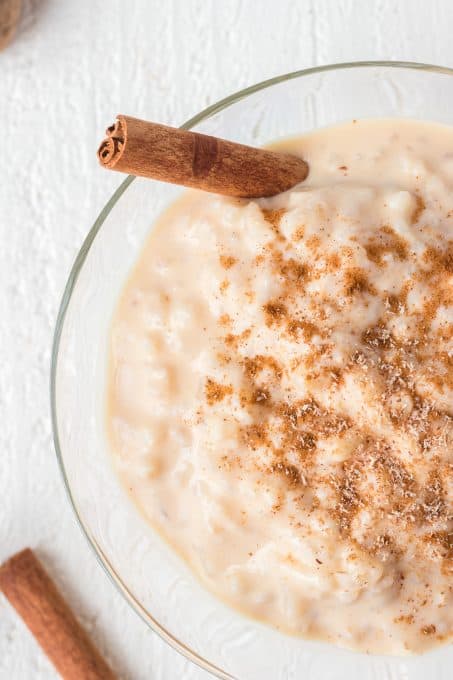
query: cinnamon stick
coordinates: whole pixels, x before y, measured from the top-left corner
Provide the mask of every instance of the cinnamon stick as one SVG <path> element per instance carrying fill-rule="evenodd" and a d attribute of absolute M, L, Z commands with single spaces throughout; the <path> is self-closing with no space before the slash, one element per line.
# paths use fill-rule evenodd
<path fill-rule="evenodd" d="M 42 648 L 64 680 L 115 680 L 115 676 L 76 619 L 54 584 L 34 554 L 30 549 L 26 549 L 11 558 L 0 567 L 0 589 L 24 621 Z"/>
<path fill-rule="evenodd" d="M 309 168 L 302 158 L 285 153 L 281 153 L 247 146 L 205 135 L 141 120 L 129 116 L 119 115 L 115 123 L 107 129 L 105 138 L 98 149 L 98 157 L 102 166 L 114 170 L 230 196 L 253 198 L 271 196 L 289 189 L 306 178 Z"/>
<path fill-rule="evenodd" d="M 12 41 L 20 18 L 21 10 L 22 0 L 0 0 L 0 51 L 5 48 Z"/>

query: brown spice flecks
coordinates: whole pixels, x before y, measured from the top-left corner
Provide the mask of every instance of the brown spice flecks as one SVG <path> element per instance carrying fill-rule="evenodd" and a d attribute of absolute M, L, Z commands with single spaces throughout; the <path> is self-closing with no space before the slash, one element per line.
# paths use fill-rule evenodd
<path fill-rule="evenodd" d="M 391 558 L 395 558 L 398 554 L 399 557 L 400 552 L 395 544 L 394 540 L 387 534 L 378 534 L 374 540 L 369 547 L 369 553 L 375 556 L 379 559 L 384 562 Z"/>
<path fill-rule="evenodd" d="M 230 284 L 230 282 L 226 279 L 224 279 L 220 284 L 219 289 L 222 294 L 226 291 Z"/>
<path fill-rule="evenodd" d="M 273 230 L 280 239 L 283 239 L 279 228 L 281 220 L 286 211 L 285 209 L 269 209 L 261 208 L 261 211 L 264 218 L 271 226 Z"/>
<path fill-rule="evenodd" d="M 258 447 L 260 447 L 268 445 L 268 437 L 267 428 L 266 424 L 262 424 L 254 423 L 254 424 L 243 426 L 241 430 L 243 440 L 247 447 L 255 451 Z"/>
<path fill-rule="evenodd" d="M 344 277 L 344 291 L 346 296 L 351 296 L 357 293 L 368 293 L 372 295 L 376 295 L 376 288 L 370 283 L 365 270 L 359 267 L 353 267 L 345 270 Z"/>
<path fill-rule="evenodd" d="M 400 261 L 404 260 L 408 257 L 409 249 L 407 241 L 397 234 L 392 227 L 386 225 L 378 229 L 377 236 L 371 239 L 364 246 L 368 259 L 379 266 L 384 266 L 384 255 L 391 254 Z"/>
<path fill-rule="evenodd" d="M 302 477 L 300 472 L 296 466 L 290 464 L 286 464 L 282 462 L 278 462 L 270 467 L 270 473 L 277 473 L 284 476 L 292 487 L 301 484 L 305 485 Z"/>
<path fill-rule="evenodd" d="M 434 624 L 430 624 L 421 628 L 421 631 L 423 635 L 434 635 L 436 632 L 436 627 Z"/>
<path fill-rule="evenodd" d="M 333 253 L 331 254 L 326 256 L 326 268 L 327 272 L 333 273 L 334 272 L 340 268 L 341 264 L 341 259 L 338 253 Z"/>
<path fill-rule="evenodd" d="M 404 309 L 404 304 L 402 301 L 400 296 L 396 295 L 389 295 L 386 299 L 386 307 L 394 314 L 401 313 Z"/>
<path fill-rule="evenodd" d="M 420 509 L 423 520 L 430 523 L 438 520 L 445 512 L 446 507 L 445 504 L 444 493 L 441 480 L 437 471 L 431 471 L 428 482 L 426 486 L 423 501 Z"/>
<path fill-rule="evenodd" d="M 439 328 L 438 333 L 439 339 L 443 342 L 447 342 L 451 340 L 453 340 L 453 323 L 449 323 L 447 322 Z"/>
<path fill-rule="evenodd" d="M 438 549 L 440 557 L 446 560 L 451 560 L 453 564 L 453 529 L 450 531 L 440 531 L 431 533 L 426 536 L 426 540 L 432 544 Z"/>
<path fill-rule="evenodd" d="M 381 232 L 387 236 L 387 244 L 388 252 L 392 253 L 400 260 L 404 260 L 408 257 L 409 249 L 408 251 L 409 246 L 407 240 L 397 234 L 395 230 L 389 225 L 384 225 L 386 226 L 381 227 Z"/>
<path fill-rule="evenodd" d="M 390 225 L 377 229 L 365 249 L 372 263 L 383 266 L 393 258 L 395 267 L 405 260 L 406 277 L 395 279 L 385 292 L 372 285 L 371 273 L 362 265 L 363 253 L 358 236 L 323 253 L 317 233 L 306 240 L 316 253 L 300 255 L 278 232 L 282 211 L 266 214 L 277 234 L 252 257 L 253 266 L 263 268 L 272 278 L 272 297 L 261 307 L 267 326 L 264 330 L 260 315 L 243 333 L 232 334 L 233 322 L 227 314 L 220 317 L 218 325 L 225 358 L 236 371 L 239 383 L 234 404 L 243 409 L 237 421 L 238 436 L 248 452 L 229 454 L 224 464 L 231 470 L 253 470 L 259 483 L 279 491 L 271 512 L 276 513 L 295 503 L 301 512 L 319 512 L 346 541 L 383 563 L 391 561 L 397 565 L 409 542 L 438 564 L 438 570 L 449 578 L 453 575 L 453 533 L 449 530 L 453 517 L 448 497 L 453 469 L 446 468 L 445 453 L 453 441 L 453 413 L 439 408 L 430 389 L 446 396 L 453 367 L 450 343 L 453 336 L 453 326 L 440 308 L 452 305 L 453 241 L 439 241 L 434 248 L 425 250 L 424 261 Z M 364 407 L 377 411 L 384 432 L 392 432 L 387 440 L 367 431 L 362 412 L 359 418 L 347 417 L 350 380 L 364 393 Z M 362 318 L 358 315 L 351 330 L 350 357 L 342 359 L 340 335 L 352 301 L 368 309 Z M 315 282 L 337 272 L 344 290 L 327 292 Z M 404 605 L 396 622 L 409 625 L 414 622 Z M 250 278 L 248 291 L 242 298 L 244 304 L 256 303 Z M 279 361 L 269 350 L 277 345 L 289 353 Z M 419 223 L 425 205 L 418 201 L 412 219 Z M 326 494 L 317 494 L 318 484 L 325 485 Z M 259 346 L 264 354 L 248 355 Z M 403 579 L 397 576 L 394 587 L 401 587 Z M 291 381 L 292 370 L 302 379 Z M 307 390 L 320 395 L 317 402 Z M 291 520 L 297 526 L 297 512 Z M 299 236 L 305 238 L 303 224 Z M 426 294 L 420 300 L 419 288 Z M 371 302 L 368 295 L 380 298 Z M 379 316 L 373 313 L 381 305 Z"/>
<path fill-rule="evenodd" d="M 264 389 L 256 389 L 251 395 L 250 403 L 256 404 L 267 407 L 271 405 L 271 398 L 269 390 L 262 388 Z"/>
<path fill-rule="evenodd" d="M 242 333 L 238 334 L 229 333 L 224 337 L 224 341 L 228 348 L 236 349 L 251 336 L 251 329 L 247 328 Z"/>
<path fill-rule="evenodd" d="M 229 269 L 233 267 L 236 263 L 238 259 L 232 256 L 228 256 L 220 255 L 219 257 L 220 263 L 223 268 L 228 270 Z"/>
<path fill-rule="evenodd" d="M 441 248 L 428 247 L 423 256 L 424 262 L 430 265 L 430 269 L 429 273 L 431 276 L 436 275 L 441 275 L 445 273 L 449 275 L 453 275 L 453 241 L 448 241 L 445 248 L 441 249 Z"/>
<path fill-rule="evenodd" d="M 272 372 L 274 379 L 280 379 L 282 375 L 282 370 L 280 365 L 274 357 L 263 355 L 257 355 L 254 357 L 249 357 L 243 360 L 243 365 L 246 376 L 250 379 L 256 379 L 262 371 Z"/>
<path fill-rule="evenodd" d="M 341 533 L 345 534 L 349 531 L 353 517 L 359 508 L 362 501 L 357 489 L 358 478 L 361 476 L 361 469 L 360 462 L 353 459 L 351 461 L 347 460 L 341 466 L 342 473 L 339 479 L 332 479 L 333 486 L 337 490 L 338 500 L 334 513 Z"/>
<path fill-rule="evenodd" d="M 324 369 L 324 374 L 330 377 L 332 382 L 337 385 L 344 384 L 344 372 L 343 368 L 336 366 L 326 366 Z"/>
<path fill-rule="evenodd" d="M 355 256 L 355 251 L 353 247 L 344 245 L 340 248 L 341 257 L 345 260 L 353 260 Z"/>
<path fill-rule="evenodd" d="M 205 384 L 205 394 L 208 405 L 212 406 L 214 404 L 218 402 L 223 400 L 227 395 L 231 395 L 233 393 L 233 389 L 231 385 L 223 385 L 214 381 L 213 379 L 207 377 Z"/>
<path fill-rule="evenodd" d="M 231 363 L 232 359 L 232 357 L 228 354 L 224 352 L 218 352 L 216 355 L 219 362 L 221 366 L 223 366 Z"/>
<path fill-rule="evenodd" d="M 261 408 L 270 408 L 273 404 L 270 390 L 264 387 L 248 388 L 243 387 L 240 391 L 239 396 L 241 405 L 243 408 L 249 406 L 257 406 Z"/>
<path fill-rule="evenodd" d="M 290 284 L 294 283 L 297 284 L 302 282 L 308 278 L 309 271 L 307 265 L 298 262 L 292 258 L 286 259 L 279 257 L 276 263 L 277 272 L 284 278 L 286 284 Z"/>
<path fill-rule="evenodd" d="M 316 325 L 309 321 L 303 320 L 293 319 L 288 321 L 287 328 L 287 333 L 295 339 L 298 339 L 301 335 L 306 342 L 310 341 L 315 334 L 320 334 L 320 330 Z"/>
<path fill-rule="evenodd" d="M 413 212 L 411 216 L 411 223 L 414 224 L 418 221 L 421 215 L 424 211 L 426 207 L 425 203 L 423 199 L 419 194 L 415 195 L 415 200 L 416 204 Z"/>
<path fill-rule="evenodd" d="M 283 319 L 287 316 L 288 312 L 286 305 L 278 299 L 270 301 L 263 306 L 263 310 L 265 314 L 265 322 L 268 327 L 281 323 Z"/>
<path fill-rule="evenodd" d="M 305 225 L 299 225 L 301 226 L 297 227 L 293 233 L 292 237 L 293 241 L 297 242 L 303 240 L 303 239 L 305 235 Z"/>
<path fill-rule="evenodd" d="M 321 243 L 321 240 L 319 236 L 315 234 L 311 236 L 306 240 L 306 247 L 312 250 L 316 250 L 320 247 Z"/>
<path fill-rule="evenodd" d="M 364 246 L 368 259 L 373 262 L 379 266 L 383 266 L 383 257 L 386 251 L 377 241 L 375 238 L 369 240 L 367 244 Z"/>
<path fill-rule="evenodd" d="M 406 508 L 407 504 L 413 505 L 413 499 L 415 498 L 416 482 L 412 474 L 406 468 L 403 463 L 390 453 L 384 444 L 374 460 L 373 465 L 374 469 L 379 472 L 384 476 L 381 481 L 388 484 L 388 494 L 392 496 L 392 502 L 395 508 L 399 512 Z"/>
<path fill-rule="evenodd" d="M 392 346 L 393 340 L 391 333 L 383 322 L 379 322 L 378 324 L 365 330 L 362 335 L 362 341 L 367 345 L 373 348 L 388 348 Z"/>
<path fill-rule="evenodd" d="M 415 620 L 415 618 L 413 614 L 403 614 L 393 620 L 396 623 L 403 623 L 409 625 L 413 624 Z"/>
<path fill-rule="evenodd" d="M 449 307 L 453 305 L 453 288 L 448 281 L 439 276 L 434 278 L 431 287 L 431 294 L 429 298 L 427 298 L 422 310 L 421 328 L 427 329 L 427 323 L 425 322 L 431 321 L 436 317 L 438 309 L 442 306 Z"/>
<path fill-rule="evenodd" d="M 318 365 L 321 359 L 331 355 L 333 345 L 328 343 L 323 343 L 313 347 L 312 351 L 305 357 L 303 362 L 307 370 L 314 368 Z M 307 373 L 307 379 L 311 379 L 314 377 Z"/>

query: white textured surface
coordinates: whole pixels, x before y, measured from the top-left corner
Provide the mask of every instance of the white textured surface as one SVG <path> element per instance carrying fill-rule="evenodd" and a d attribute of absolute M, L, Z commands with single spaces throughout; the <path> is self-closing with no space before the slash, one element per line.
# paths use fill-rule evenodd
<path fill-rule="evenodd" d="M 152 634 L 117 594 L 97 564 L 75 521 L 66 499 L 53 452 L 48 403 L 48 374 L 53 325 L 66 277 L 85 232 L 121 178 L 99 170 L 93 152 L 106 124 L 121 110 L 176 125 L 210 103 L 246 85 L 280 73 L 320 63 L 373 58 L 416 60 L 452 66 L 451 29 L 453 6 L 450 0 L 265 0 L 133 0 L 77 0 L 25 0 L 25 10 L 18 37 L 6 52 L 0 54 L 0 123 L 3 131 L 0 155 L 0 227 L 2 232 L 0 306 L 4 326 L 0 335 L 0 402 L 2 418 L 0 437 L 0 561 L 26 545 L 34 546 L 98 643 L 122 677 L 131 679 L 188 680 L 207 678 Z M 0 602 L 0 679 L 54 678 L 54 672 L 3 598 Z"/>

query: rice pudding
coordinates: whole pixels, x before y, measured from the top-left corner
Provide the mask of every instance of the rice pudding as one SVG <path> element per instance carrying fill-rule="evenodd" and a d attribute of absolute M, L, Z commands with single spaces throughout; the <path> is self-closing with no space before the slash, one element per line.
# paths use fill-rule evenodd
<path fill-rule="evenodd" d="M 393 119 L 349 122 L 279 144 L 277 148 L 304 156 L 311 169 L 306 182 L 274 198 L 246 201 L 189 191 L 158 220 L 124 289 L 113 319 L 109 360 L 108 427 L 117 473 L 142 513 L 190 565 L 212 592 L 244 612 L 288 633 L 330 641 L 348 648 L 374 653 L 404 654 L 420 652 L 453 638 L 453 128 L 425 122 Z"/>

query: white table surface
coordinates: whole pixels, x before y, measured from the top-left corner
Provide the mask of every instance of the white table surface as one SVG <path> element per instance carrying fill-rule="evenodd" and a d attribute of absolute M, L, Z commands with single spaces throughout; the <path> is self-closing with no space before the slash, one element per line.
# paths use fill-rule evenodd
<path fill-rule="evenodd" d="M 145 627 L 103 574 L 80 531 L 65 496 L 54 454 L 49 413 L 48 382 L 51 340 L 56 313 L 69 268 L 90 225 L 121 179 L 98 168 L 94 153 L 102 132 L 117 112 L 129 113 L 177 125 L 210 103 L 242 87 L 274 75 L 317 64 L 362 59 L 397 59 L 421 61 L 453 66 L 452 0 L 135 0 L 24 0 L 24 14 L 16 40 L 0 57 L 0 277 L 0 307 L 2 326 L 0 337 L 0 561 L 27 545 L 35 548 L 100 647 L 122 678 L 162 680 L 201 680 L 209 675 L 190 664 Z M 5 600 L 0 597 L 0 678 L 7 680 L 55 678 L 55 672 Z"/>

